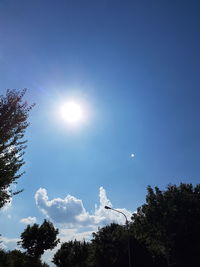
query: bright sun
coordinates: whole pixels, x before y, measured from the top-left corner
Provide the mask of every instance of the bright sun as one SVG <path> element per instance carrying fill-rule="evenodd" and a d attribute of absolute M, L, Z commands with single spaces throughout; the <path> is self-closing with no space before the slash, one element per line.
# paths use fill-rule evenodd
<path fill-rule="evenodd" d="M 76 124 L 80 122 L 82 120 L 83 116 L 83 112 L 81 106 L 77 103 L 73 101 L 70 101 L 66 103 L 61 107 L 60 112 L 63 120 L 70 124 Z"/>

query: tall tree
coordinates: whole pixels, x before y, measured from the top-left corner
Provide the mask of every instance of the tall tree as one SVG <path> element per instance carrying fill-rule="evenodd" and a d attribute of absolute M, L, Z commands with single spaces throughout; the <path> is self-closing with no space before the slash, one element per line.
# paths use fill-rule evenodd
<path fill-rule="evenodd" d="M 12 183 L 16 183 L 16 180 L 21 177 L 23 173 L 19 173 L 20 169 L 24 163 L 23 155 L 26 147 L 24 137 L 25 131 L 29 124 L 27 121 L 29 115 L 29 111 L 32 109 L 33 105 L 28 105 L 23 99 L 26 89 L 20 91 L 14 90 L 7 90 L 7 91 L 5 96 L 0 96 L 0 208 L 9 201 L 13 194 L 19 193 L 19 191 L 13 193 L 11 189 L 9 188 Z"/>
<path fill-rule="evenodd" d="M 21 235 L 21 239 L 22 240 L 17 243 L 22 246 L 21 247 L 27 251 L 27 254 L 37 259 L 39 259 L 44 252 L 44 251 L 48 249 L 52 249 L 59 243 L 59 239 L 57 239 L 57 236 L 59 232 L 58 229 L 55 229 L 52 223 L 46 220 L 44 220 L 44 221 L 40 226 L 37 224 L 33 224 L 32 226 L 28 225 L 27 227 Z"/>
<path fill-rule="evenodd" d="M 165 258 L 166 262 L 165 266 L 183 267 L 188 266 L 196 267 L 200 266 L 199 256 L 200 248 L 200 229 L 199 225 L 200 217 L 200 185 L 192 186 L 192 184 L 180 184 L 179 186 L 173 185 L 169 185 L 166 190 L 162 191 L 156 186 L 154 191 L 149 185 L 145 204 L 138 208 L 137 212 L 133 216 L 133 222 L 132 226 L 135 234 L 138 239 L 144 242 L 157 258 L 159 256 Z"/>

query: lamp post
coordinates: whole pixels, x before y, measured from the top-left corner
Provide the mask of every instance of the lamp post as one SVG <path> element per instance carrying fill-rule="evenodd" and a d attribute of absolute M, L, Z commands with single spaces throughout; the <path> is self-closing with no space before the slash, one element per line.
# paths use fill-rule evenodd
<path fill-rule="evenodd" d="M 122 212 L 118 210 L 112 208 L 108 206 L 103 207 L 106 209 L 112 210 L 121 214 L 125 217 L 125 219 L 128 235 L 128 253 L 129 263 L 129 267 L 131 267 L 131 260 L 130 245 L 130 240 L 129 231 L 129 227 L 128 223 L 129 223 L 126 215 Z"/>

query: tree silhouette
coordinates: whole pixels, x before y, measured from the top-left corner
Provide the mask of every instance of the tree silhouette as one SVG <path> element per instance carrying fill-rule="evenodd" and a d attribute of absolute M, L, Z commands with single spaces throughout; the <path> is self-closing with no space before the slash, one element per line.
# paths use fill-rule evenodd
<path fill-rule="evenodd" d="M 27 251 L 27 254 L 37 259 L 41 257 L 45 250 L 49 249 L 53 249 L 59 242 L 59 239 L 57 239 L 57 236 L 59 232 L 58 229 L 55 229 L 52 223 L 46 220 L 45 219 L 43 223 L 39 226 L 38 224 L 34 224 L 33 226 L 28 225 L 27 227 L 21 235 L 21 241 L 18 242 L 19 245 Z"/>
<path fill-rule="evenodd" d="M 55 266 L 62 267 L 66 267 L 64 266 L 71 267 L 87 267 L 88 265 L 88 260 L 90 244 L 85 242 L 85 241 L 82 242 L 78 241 L 74 240 L 76 241 L 71 241 L 63 243 L 61 246 L 61 247 L 56 253 L 53 258 L 53 263 L 57 265 Z"/>
<path fill-rule="evenodd" d="M 135 234 L 138 239 L 145 243 L 157 259 L 164 257 L 166 262 L 165 266 L 183 267 L 188 266 L 196 267 L 200 266 L 199 260 L 200 242 L 199 244 L 200 236 L 200 229 L 199 225 L 200 219 L 200 184 L 193 188 L 192 184 L 180 184 L 180 186 L 173 185 L 169 185 L 165 191 L 161 191 L 157 186 L 154 191 L 149 185 L 145 204 L 138 208 L 137 213 L 133 215 L 133 222 L 132 227 Z"/>
<path fill-rule="evenodd" d="M 49 265 L 45 263 L 42 263 L 40 259 L 35 259 L 32 257 L 27 255 L 19 250 L 7 251 L 0 250 L 0 267 L 39 267 L 49 267 Z"/>
<path fill-rule="evenodd" d="M 114 223 L 111 224 L 100 229 L 97 233 L 93 233 L 92 246 L 92 260 L 93 264 L 92 266 L 100 267 L 101 266 L 107 267 L 112 266 L 128 266 L 128 256 L 127 241 L 127 237 L 124 230 L 124 227 Z"/>
<path fill-rule="evenodd" d="M 29 124 L 27 121 L 29 113 L 33 106 L 33 105 L 30 106 L 22 100 L 26 91 L 25 89 L 20 91 L 12 90 L 7 90 L 6 96 L 0 96 L 0 209 L 7 202 L 9 201 L 13 194 L 19 193 L 19 191 L 13 193 L 9 187 L 14 181 L 16 184 L 16 179 L 20 178 L 23 173 L 18 172 L 24 163 L 23 157 L 24 151 L 26 147 L 25 145 L 26 141 L 23 139 L 25 131 Z"/>
<path fill-rule="evenodd" d="M 92 267 L 102 267 L 100 266 L 109 267 L 128 267 L 129 265 L 128 245 L 128 241 L 130 241 L 131 262 L 132 266 L 137 267 L 141 267 L 145 266 L 152 267 L 152 259 L 145 246 L 141 244 L 127 228 L 126 226 L 116 224 L 112 222 L 112 224 L 106 226 L 100 229 L 99 229 L 97 233 L 93 233 L 93 238 L 91 242 L 90 263 Z"/>

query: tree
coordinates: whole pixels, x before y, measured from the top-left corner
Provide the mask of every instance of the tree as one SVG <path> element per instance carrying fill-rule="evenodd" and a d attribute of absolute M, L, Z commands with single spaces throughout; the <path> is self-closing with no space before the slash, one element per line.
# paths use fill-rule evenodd
<path fill-rule="evenodd" d="M 8 259 L 7 254 L 4 250 L 0 249 L 0 267 L 3 267 L 7 265 L 7 263 Z"/>
<path fill-rule="evenodd" d="M 45 263 L 42 263 L 40 259 L 35 259 L 32 257 L 27 255 L 19 250 L 7 251 L 0 250 L 0 267 L 25 267 L 29 266 L 30 267 L 48 267 L 50 266 Z"/>
<path fill-rule="evenodd" d="M 161 266 L 169 266 L 180 267 L 189 266 L 196 267 L 200 266 L 199 254 L 200 250 L 200 229 L 199 225 L 200 217 L 200 185 L 192 186 L 192 184 L 180 184 L 179 186 L 173 185 L 169 185 L 165 191 L 161 191 L 157 186 L 154 191 L 149 185 L 145 204 L 138 208 L 137 213 L 132 215 L 133 222 L 132 227 L 136 237 L 147 245 L 156 258 L 165 258 L 165 265 Z"/>
<path fill-rule="evenodd" d="M 58 229 L 55 229 L 52 223 L 46 220 L 44 220 L 44 222 L 39 226 L 38 224 L 34 224 L 33 226 L 28 225 L 27 227 L 21 235 L 21 241 L 18 242 L 19 245 L 26 250 L 27 250 L 27 254 L 37 259 L 39 259 L 44 252 L 44 251 L 48 249 L 52 249 L 59 243 L 59 239 L 57 239 L 57 236 L 59 232 Z"/>
<path fill-rule="evenodd" d="M 91 246 L 91 250 L 90 263 L 92 267 L 118 267 L 125 266 L 123 267 L 129 266 L 128 243 L 130 241 L 131 262 L 133 267 L 141 267 L 145 266 L 152 267 L 152 260 L 150 255 L 147 250 L 134 236 L 130 231 L 128 231 L 126 226 L 119 225 L 114 223 L 106 226 L 100 229 L 99 229 L 97 233 L 93 233 L 93 237 Z"/>
<path fill-rule="evenodd" d="M 150 254 L 147 250 L 146 247 L 139 242 L 135 239 L 131 232 L 127 231 L 127 227 L 113 223 L 101 228 L 95 233 L 93 233 L 93 239 L 89 242 L 70 241 L 62 244 L 61 247 L 55 254 L 52 262 L 59 267 L 114 267 L 129 266 L 128 247 L 128 239 L 130 240 L 131 254 L 131 258 L 132 266 L 137 267 L 141 267 L 145 266 L 152 267 L 152 259 Z"/>
<path fill-rule="evenodd" d="M 128 258 L 127 241 L 127 237 L 125 233 L 124 227 L 114 223 L 110 224 L 112 225 L 108 225 L 100 229 L 99 229 L 97 233 L 93 233 L 92 246 L 92 262 L 93 262 L 92 266 L 100 267 L 101 266 L 108 267 L 113 266 L 128 266 Z"/>
<path fill-rule="evenodd" d="M 24 137 L 25 131 L 29 124 L 27 121 L 29 115 L 29 111 L 32 109 L 33 105 L 28 105 L 23 99 L 26 89 L 20 91 L 14 90 L 7 90 L 6 96 L 0 96 L 0 208 L 4 206 L 5 203 L 9 202 L 10 198 L 15 194 L 19 193 L 19 191 L 13 193 L 11 189 L 9 188 L 12 183 L 16 183 L 16 180 L 21 177 L 23 173 L 19 173 L 20 168 L 23 166 L 24 162 L 23 156 L 26 147 Z"/>
<path fill-rule="evenodd" d="M 64 266 L 71 267 L 87 267 L 88 265 L 88 258 L 89 254 L 90 244 L 84 241 L 82 242 L 78 241 L 74 240 L 76 241 L 71 241 L 63 243 L 61 246 L 61 247 L 55 254 L 52 261 L 56 266 L 61 267 L 66 267 Z"/>

